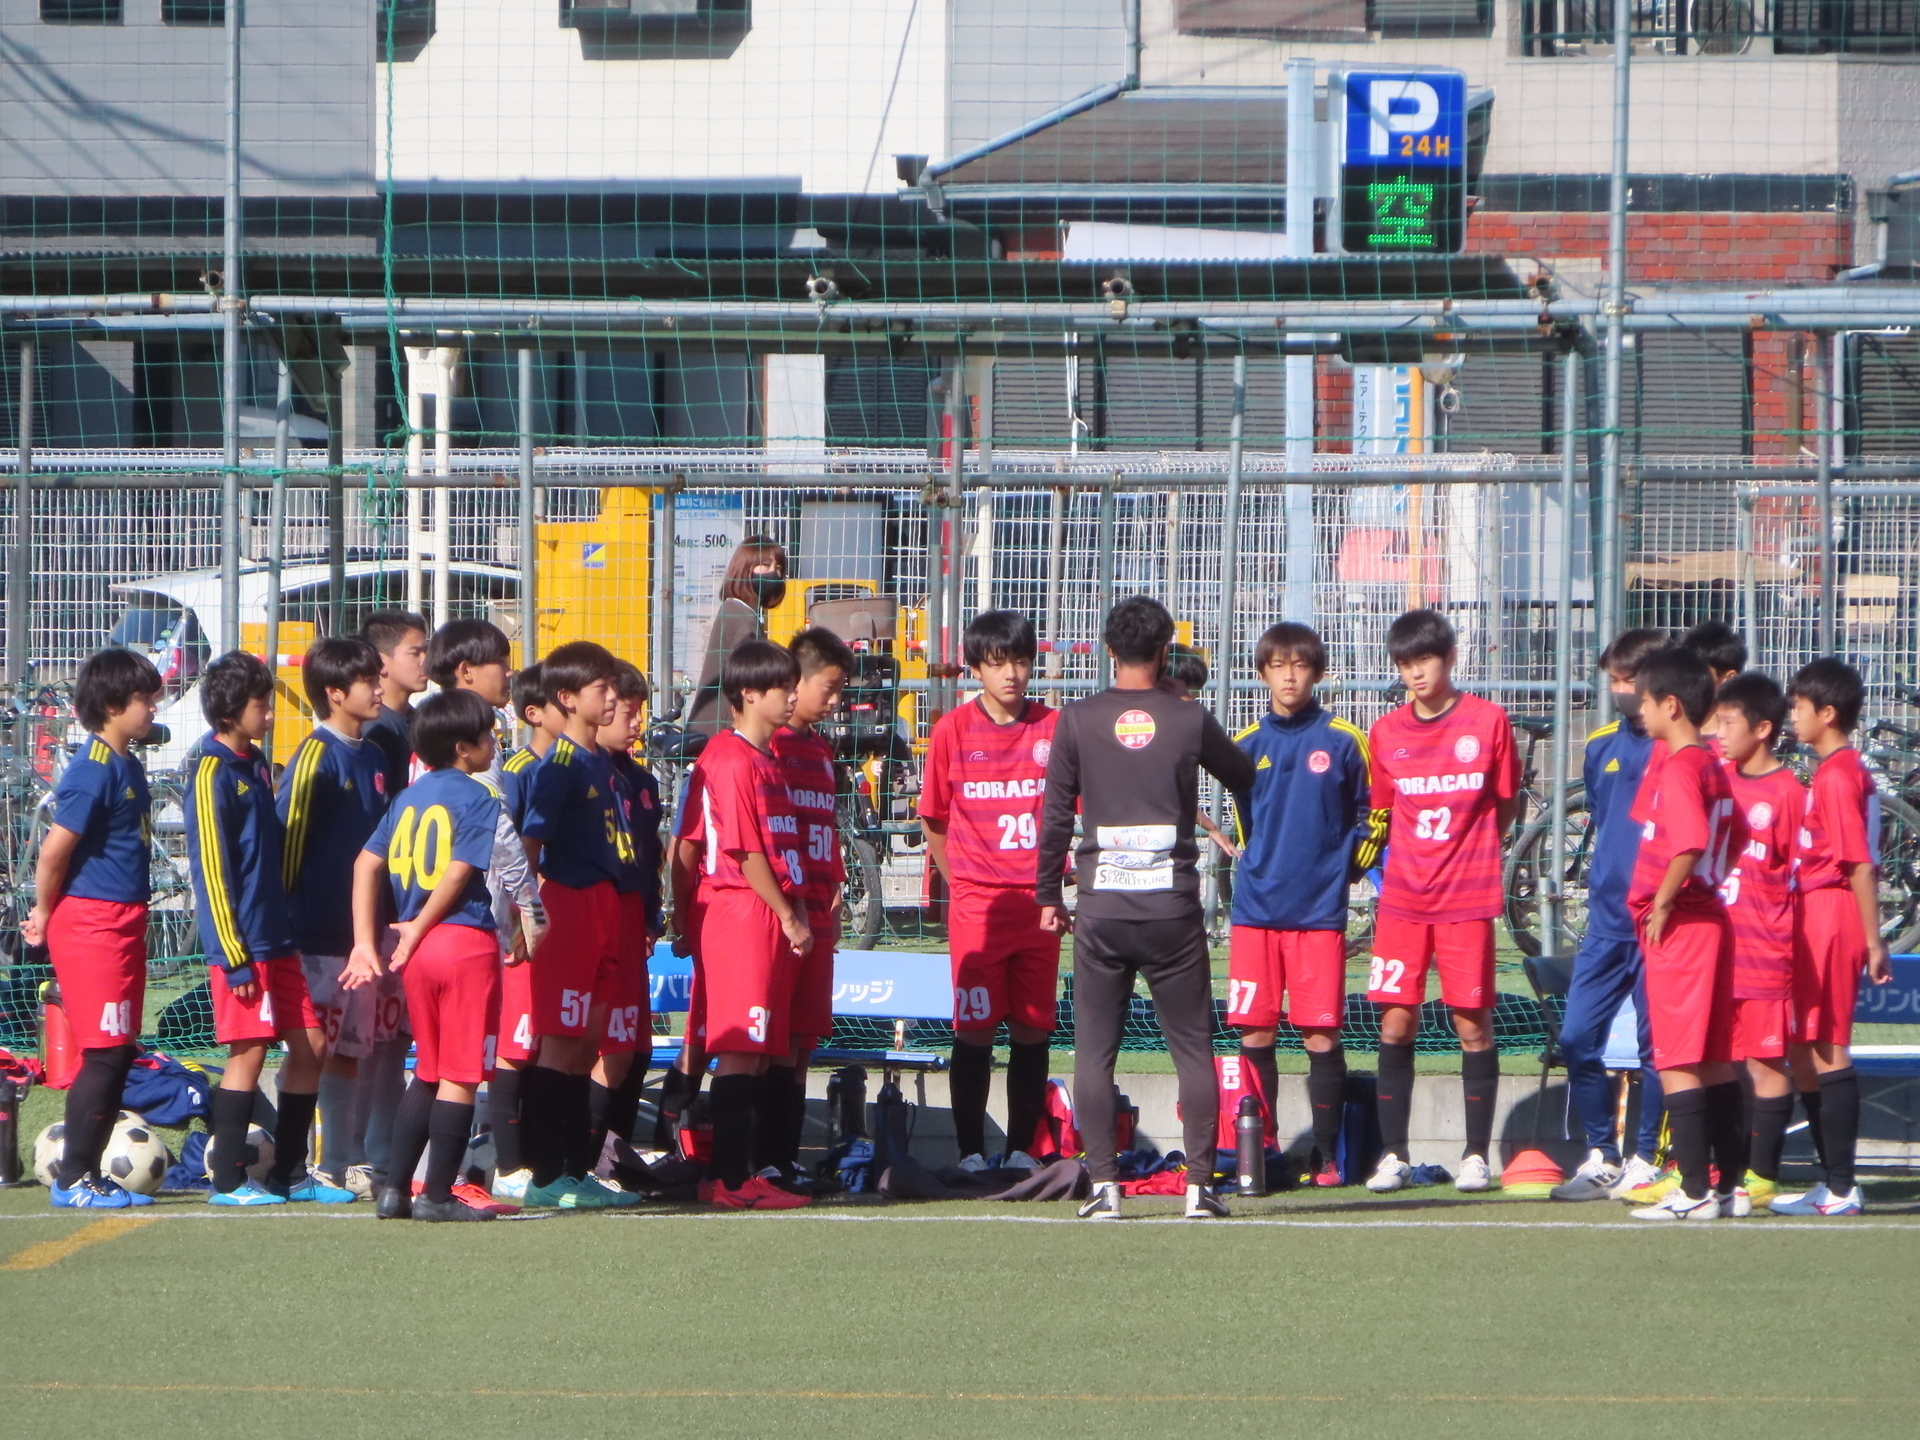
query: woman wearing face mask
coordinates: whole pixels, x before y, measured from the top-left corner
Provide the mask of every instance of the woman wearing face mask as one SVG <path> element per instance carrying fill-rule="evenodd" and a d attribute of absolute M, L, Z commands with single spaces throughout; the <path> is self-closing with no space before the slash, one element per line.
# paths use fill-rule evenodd
<path fill-rule="evenodd" d="M 726 728 L 729 713 L 719 691 L 722 660 L 743 640 L 765 637 L 766 613 L 781 603 L 785 593 L 788 558 L 783 547 L 768 537 L 754 536 L 743 541 L 733 554 L 720 587 L 720 605 L 711 626 L 703 655 L 698 685 L 688 707 L 685 723 L 687 734 L 709 737 Z"/>

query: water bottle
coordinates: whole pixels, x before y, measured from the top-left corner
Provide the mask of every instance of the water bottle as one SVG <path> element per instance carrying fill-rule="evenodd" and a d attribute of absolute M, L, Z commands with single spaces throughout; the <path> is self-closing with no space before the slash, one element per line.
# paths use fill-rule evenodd
<path fill-rule="evenodd" d="M 1265 1195 L 1265 1129 L 1258 1098 L 1248 1094 L 1239 1101 L 1235 1124 L 1237 1187 L 1239 1195 L 1247 1198 Z"/>
<path fill-rule="evenodd" d="M 849 1065 L 836 1072 L 840 1082 L 838 1091 L 839 1105 L 838 1133 L 842 1139 L 864 1137 L 868 1135 L 866 1111 L 867 1107 L 866 1072 L 860 1065 Z"/>
<path fill-rule="evenodd" d="M 1133 1150 L 1137 1126 L 1138 1110 L 1132 1104 L 1129 1097 L 1116 1086 L 1115 1117 L 1116 1153 L 1126 1153 Z"/>
<path fill-rule="evenodd" d="M 0 1078 L 0 1188 L 8 1188 L 19 1185 L 21 1178 L 21 1165 L 17 1141 L 17 1131 L 20 1088 L 11 1078 Z"/>

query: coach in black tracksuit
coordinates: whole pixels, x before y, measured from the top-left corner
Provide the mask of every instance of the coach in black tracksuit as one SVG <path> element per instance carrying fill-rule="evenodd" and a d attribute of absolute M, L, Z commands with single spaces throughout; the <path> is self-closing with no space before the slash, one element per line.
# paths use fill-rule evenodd
<path fill-rule="evenodd" d="M 1123 599 L 1108 615 L 1103 638 L 1116 666 L 1112 687 L 1061 709 L 1049 760 L 1038 854 L 1036 895 L 1044 922 L 1065 930 L 1062 878 L 1078 802 L 1083 826 L 1075 860 L 1079 901 L 1074 915 L 1075 1117 L 1095 1185 L 1115 1181 L 1114 1067 L 1135 975 L 1144 975 L 1176 1068 L 1190 1181 L 1206 1186 L 1212 1177 L 1217 1115 L 1210 966 L 1196 863 L 1197 770 L 1202 766 L 1230 791 L 1246 790 L 1254 781 L 1254 763 L 1230 738 L 1203 704 L 1187 702 L 1157 687 L 1175 627 L 1169 611 L 1149 597 Z"/>

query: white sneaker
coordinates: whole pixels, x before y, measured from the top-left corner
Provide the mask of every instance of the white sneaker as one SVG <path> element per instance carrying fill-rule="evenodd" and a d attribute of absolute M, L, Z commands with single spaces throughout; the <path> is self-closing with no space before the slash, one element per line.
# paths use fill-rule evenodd
<path fill-rule="evenodd" d="M 1188 1219 L 1225 1218 L 1230 1217 L 1230 1211 L 1224 1200 L 1212 1187 L 1189 1183 L 1186 1189 L 1186 1201 L 1184 1217 Z"/>
<path fill-rule="evenodd" d="M 343 1178 L 343 1186 L 360 1198 L 371 1198 L 374 1191 L 374 1171 L 370 1165 L 354 1165 L 348 1167 Z"/>
<path fill-rule="evenodd" d="M 1077 1210 L 1079 1218 L 1098 1221 L 1121 1219 L 1121 1202 L 1122 1192 L 1118 1181 L 1095 1182 L 1091 1197 Z"/>
<path fill-rule="evenodd" d="M 528 1167 L 514 1171 L 497 1174 L 490 1191 L 494 1197 L 515 1202 L 523 1202 L 531 1182 L 531 1171 Z"/>
<path fill-rule="evenodd" d="M 1609 1192 L 1609 1198 L 1623 1202 L 1633 1190 L 1653 1183 L 1658 1179 L 1659 1171 L 1653 1164 L 1643 1157 L 1636 1155 L 1629 1160 L 1620 1172 L 1618 1179 Z"/>
<path fill-rule="evenodd" d="M 1375 1171 L 1365 1183 L 1368 1190 L 1377 1193 L 1387 1193 L 1399 1190 L 1407 1184 L 1411 1168 L 1407 1162 L 1389 1152 L 1382 1157 Z"/>
<path fill-rule="evenodd" d="M 1737 1186 L 1730 1195 L 1722 1198 L 1723 1212 L 1734 1218 L 1749 1218 L 1753 1212 L 1753 1206 L 1750 1192 L 1745 1186 Z"/>
<path fill-rule="evenodd" d="M 1493 1187 L 1493 1177 L 1488 1161 L 1481 1155 L 1468 1155 L 1461 1163 L 1460 1172 L 1455 1181 L 1455 1190 L 1465 1193 L 1476 1193 L 1488 1191 Z"/>
<path fill-rule="evenodd" d="M 1858 1184 L 1843 1196 L 1835 1196 L 1823 1182 L 1802 1196 L 1776 1197 L 1769 1209 L 1776 1215 L 1836 1217 L 1856 1216 L 1864 1213 L 1864 1197 Z"/>
<path fill-rule="evenodd" d="M 1016 1150 L 1007 1154 L 1000 1162 L 1000 1168 L 1033 1171 L 1040 1168 L 1039 1163 L 1024 1151 Z"/>
<path fill-rule="evenodd" d="M 959 1161 L 957 1168 L 970 1173 L 977 1173 L 989 1169 L 988 1164 L 984 1156 L 978 1153 L 974 1153 L 966 1156 Z"/>
<path fill-rule="evenodd" d="M 1622 1170 L 1618 1164 L 1607 1160 L 1601 1150 L 1594 1148 L 1589 1151 L 1588 1158 L 1567 1180 L 1550 1191 L 1549 1198 L 1558 1201 L 1581 1202 L 1610 1198 L 1621 1178 Z"/>
<path fill-rule="evenodd" d="M 1722 1213 L 1718 1197 L 1710 1192 L 1704 1199 L 1691 1200 L 1682 1189 L 1676 1188 L 1656 1205 L 1633 1210 L 1629 1213 L 1635 1219 L 1660 1221 L 1677 1220 L 1716 1220 Z"/>

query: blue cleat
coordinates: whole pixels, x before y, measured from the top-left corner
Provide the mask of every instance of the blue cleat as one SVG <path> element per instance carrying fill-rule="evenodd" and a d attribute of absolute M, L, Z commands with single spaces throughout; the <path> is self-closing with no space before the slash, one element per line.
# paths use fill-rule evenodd
<path fill-rule="evenodd" d="M 308 1174 L 289 1186 L 284 1192 L 274 1191 L 291 1203 L 349 1204 L 359 1197 L 350 1189 L 333 1185 L 312 1174 Z"/>
<path fill-rule="evenodd" d="M 276 1206 L 288 1203 L 285 1197 L 275 1194 L 252 1179 L 248 1180 L 231 1192 L 214 1191 L 209 1194 L 207 1202 L 211 1206 L 234 1207 Z"/>
<path fill-rule="evenodd" d="M 88 1175 L 80 1178 L 70 1187 L 60 1187 L 57 1183 L 50 1188 L 50 1202 L 53 1208 L 96 1209 L 128 1209 L 133 1202 L 129 1193 L 111 1182 Z"/>

